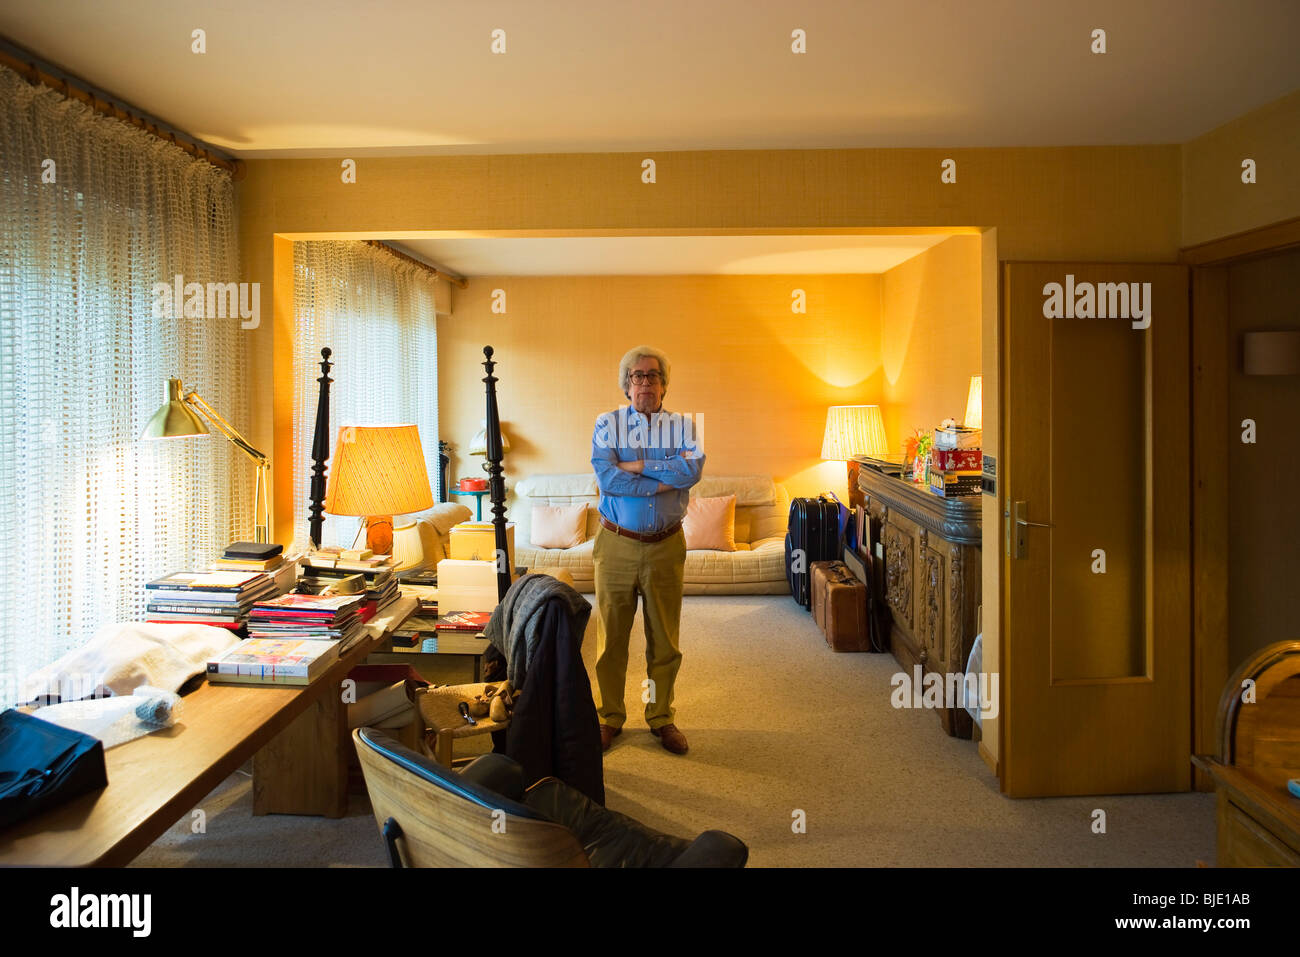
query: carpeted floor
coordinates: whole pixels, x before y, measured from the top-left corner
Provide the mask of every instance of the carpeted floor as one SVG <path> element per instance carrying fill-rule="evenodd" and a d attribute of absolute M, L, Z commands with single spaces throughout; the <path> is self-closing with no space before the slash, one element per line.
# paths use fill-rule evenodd
<path fill-rule="evenodd" d="M 690 739 L 688 756 L 667 754 L 645 727 L 640 708 L 644 637 L 639 625 L 633 635 L 627 690 L 629 722 L 604 759 L 607 805 L 664 831 L 689 836 L 710 828 L 726 829 L 750 845 L 750 866 L 1118 866 L 1191 867 L 1214 859 L 1214 795 L 1205 793 L 1019 800 L 1004 798 L 972 742 L 946 737 L 933 712 L 890 707 L 890 678 L 899 668 L 891 655 L 833 654 L 809 615 L 784 596 L 687 596 L 680 639 L 684 657 L 676 691 L 677 723 Z M 227 779 L 200 803 L 206 828 L 196 834 L 191 814 L 137 858 L 136 866 L 385 866 L 386 858 L 364 792 L 354 795 L 346 819 L 251 815 L 251 780 L 246 770 Z M 434 681 L 469 681 L 468 665 L 449 664 Z M 589 670 L 594 653 L 594 622 L 583 647 Z M 1094 810 L 1105 810 L 1106 833 L 1093 833 Z M 807 821 L 804 834 L 791 827 L 799 810 Z"/>

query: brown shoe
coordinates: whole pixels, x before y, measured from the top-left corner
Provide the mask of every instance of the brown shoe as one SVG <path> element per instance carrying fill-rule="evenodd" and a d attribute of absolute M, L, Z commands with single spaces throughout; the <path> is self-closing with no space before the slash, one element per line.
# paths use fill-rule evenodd
<path fill-rule="evenodd" d="M 682 732 L 673 724 L 668 724 L 657 728 L 652 728 L 651 733 L 660 739 L 664 748 L 674 754 L 685 754 L 688 750 L 687 740 Z"/>
<path fill-rule="evenodd" d="M 599 724 L 602 751 L 607 751 L 612 744 L 614 738 L 621 734 L 621 729 L 603 724 Z"/>

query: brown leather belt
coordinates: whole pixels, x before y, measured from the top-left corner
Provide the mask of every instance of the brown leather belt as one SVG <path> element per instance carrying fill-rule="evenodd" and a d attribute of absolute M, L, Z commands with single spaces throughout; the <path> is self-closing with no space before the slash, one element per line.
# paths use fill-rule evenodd
<path fill-rule="evenodd" d="M 602 527 L 621 536 L 645 543 L 657 543 L 675 535 L 681 527 L 680 521 L 673 525 L 670 529 L 660 532 L 648 534 L 637 533 L 623 528 L 611 522 L 602 515 L 599 521 Z"/>

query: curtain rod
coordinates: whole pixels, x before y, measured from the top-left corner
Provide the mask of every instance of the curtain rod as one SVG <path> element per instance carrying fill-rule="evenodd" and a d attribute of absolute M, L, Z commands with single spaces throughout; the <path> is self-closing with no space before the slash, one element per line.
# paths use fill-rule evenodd
<path fill-rule="evenodd" d="M 215 166 L 230 172 L 236 181 L 241 180 L 246 173 L 245 163 L 197 139 L 134 107 L 77 77 L 61 70 L 0 35 L 0 63 L 16 72 L 30 83 L 44 85 L 66 96 L 83 102 L 99 113 L 130 124 L 172 144 L 186 152 Z"/>
<path fill-rule="evenodd" d="M 376 248 L 382 249 L 398 258 L 432 272 L 436 278 L 444 279 L 461 289 L 466 289 L 468 285 L 467 279 L 462 276 L 444 271 L 398 250 L 381 241 L 375 240 L 364 240 L 366 244 Z"/>

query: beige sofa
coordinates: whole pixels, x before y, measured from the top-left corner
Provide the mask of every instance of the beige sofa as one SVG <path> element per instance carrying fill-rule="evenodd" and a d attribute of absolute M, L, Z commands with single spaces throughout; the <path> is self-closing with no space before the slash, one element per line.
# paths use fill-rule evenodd
<path fill-rule="evenodd" d="M 735 551 L 690 550 L 685 558 L 685 594 L 788 594 L 784 563 L 784 543 L 790 503 L 788 492 L 766 475 L 706 476 L 691 490 L 691 496 L 712 497 L 736 493 Z M 599 525 L 599 492 L 594 473 L 534 475 L 515 484 L 506 517 L 515 523 L 516 565 L 545 569 L 561 568 L 573 575 L 578 591 L 594 592 L 593 544 Z M 566 549 L 535 548 L 531 540 L 531 512 L 533 505 L 568 505 L 581 502 L 587 504 L 587 538 L 582 544 Z"/>

